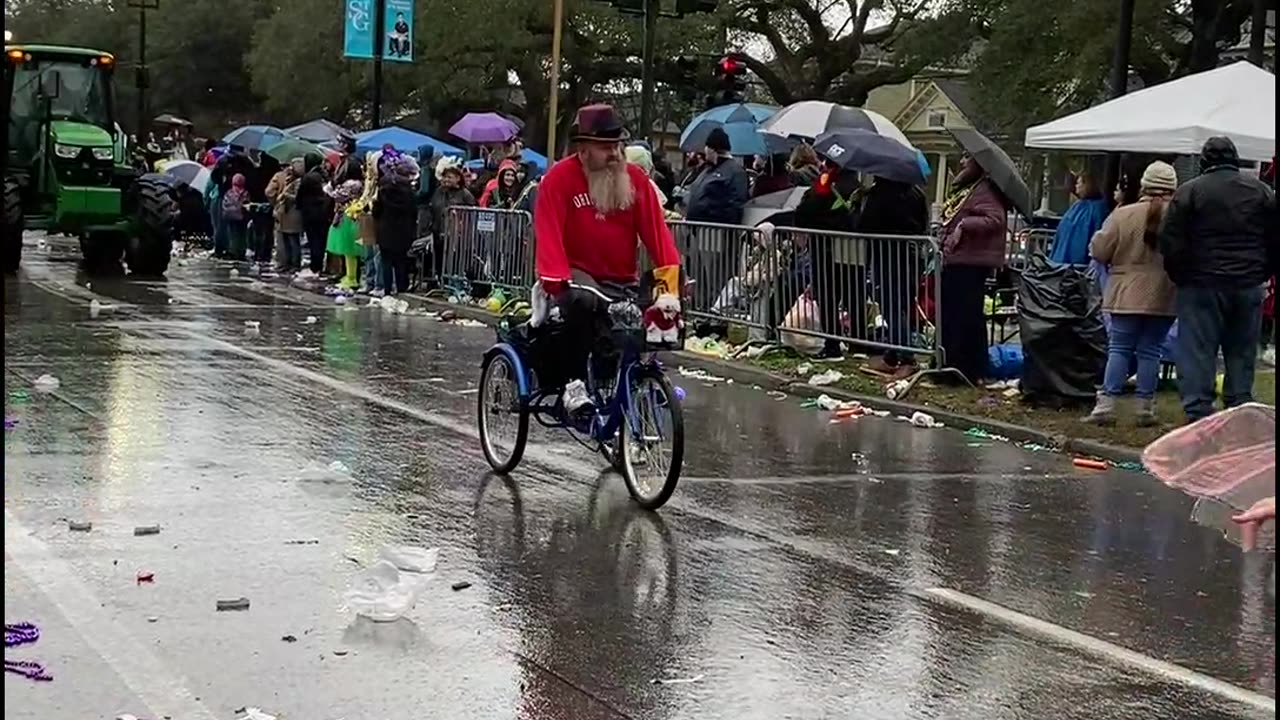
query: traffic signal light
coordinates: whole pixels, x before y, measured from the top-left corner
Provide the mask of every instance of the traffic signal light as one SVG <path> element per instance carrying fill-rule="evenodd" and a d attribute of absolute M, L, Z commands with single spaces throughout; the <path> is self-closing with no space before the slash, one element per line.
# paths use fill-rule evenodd
<path fill-rule="evenodd" d="M 739 58 L 732 55 L 722 57 L 718 62 L 716 71 L 718 79 L 719 92 L 713 95 L 712 101 L 714 106 L 744 102 L 747 85 L 746 75 L 747 71 L 745 63 Z"/>

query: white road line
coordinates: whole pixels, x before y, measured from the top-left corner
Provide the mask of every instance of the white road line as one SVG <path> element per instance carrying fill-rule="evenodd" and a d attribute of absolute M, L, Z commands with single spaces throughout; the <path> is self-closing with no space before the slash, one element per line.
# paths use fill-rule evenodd
<path fill-rule="evenodd" d="M 1106 641 L 1098 639 L 949 588 L 928 588 L 923 594 L 945 604 L 979 614 L 1061 646 L 1065 646 L 1121 666 L 1127 666 L 1144 671 L 1161 679 L 1197 689 L 1274 715 L 1276 711 L 1276 699 L 1237 686 L 1198 672 L 1135 652 Z"/>
<path fill-rule="evenodd" d="M 59 609 L 63 616 L 147 707 L 147 715 L 195 720 L 216 720 L 214 714 L 188 690 L 182 679 L 172 673 L 173 663 L 162 661 L 103 610 L 104 606 L 68 563 L 60 559 L 25 527 L 6 508 L 4 515 L 6 554 L 38 589 Z"/>

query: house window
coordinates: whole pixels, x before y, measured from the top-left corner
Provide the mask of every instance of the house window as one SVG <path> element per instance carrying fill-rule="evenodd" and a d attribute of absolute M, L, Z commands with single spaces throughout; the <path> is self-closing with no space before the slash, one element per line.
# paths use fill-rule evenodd
<path fill-rule="evenodd" d="M 947 119 L 945 110 L 930 110 L 927 115 L 927 127 L 931 129 L 945 129 Z"/>

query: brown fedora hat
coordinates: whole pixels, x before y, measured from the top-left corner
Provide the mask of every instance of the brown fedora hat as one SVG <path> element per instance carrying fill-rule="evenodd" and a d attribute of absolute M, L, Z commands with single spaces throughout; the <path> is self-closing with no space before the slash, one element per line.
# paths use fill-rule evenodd
<path fill-rule="evenodd" d="M 626 140 L 630 137 L 616 109 L 609 104 L 591 104 L 578 109 L 570 134 L 572 141 L 618 142 Z"/>

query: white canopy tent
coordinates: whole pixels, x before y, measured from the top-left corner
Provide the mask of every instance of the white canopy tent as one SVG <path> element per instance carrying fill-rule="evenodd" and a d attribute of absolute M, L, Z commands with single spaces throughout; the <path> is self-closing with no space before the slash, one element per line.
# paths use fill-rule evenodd
<path fill-rule="evenodd" d="M 1141 90 L 1027 130 L 1025 144 L 1027 148 L 1103 152 L 1136 152 L 1198 155 L 1205 141 L 1212 136 L 1227 136 L 1234 142 L 1242 160 L 1269 161 L 1275 154 L 1276 118 L 1274 74 L 1243 61 Z"/>

